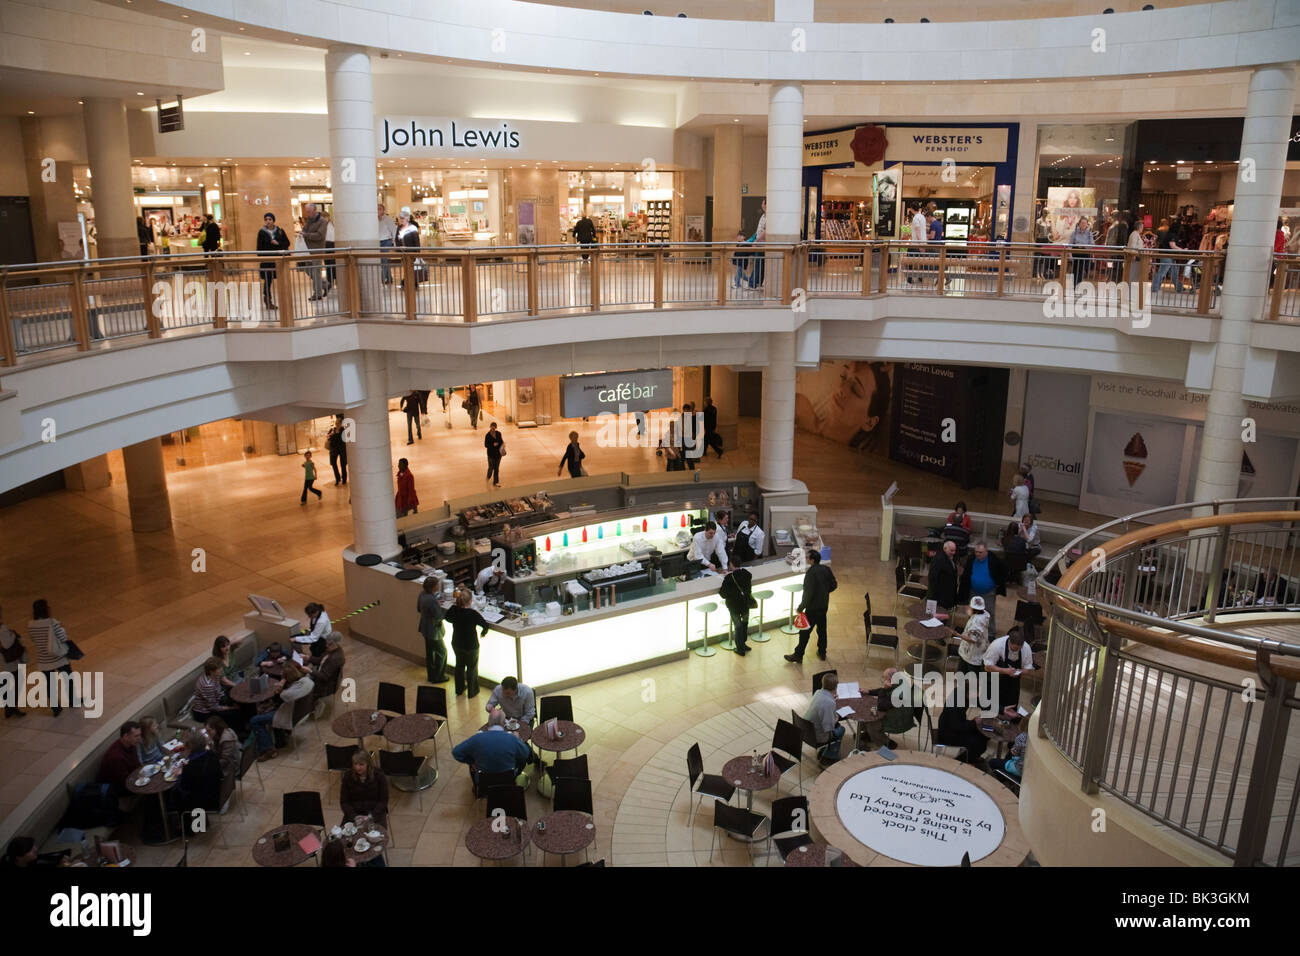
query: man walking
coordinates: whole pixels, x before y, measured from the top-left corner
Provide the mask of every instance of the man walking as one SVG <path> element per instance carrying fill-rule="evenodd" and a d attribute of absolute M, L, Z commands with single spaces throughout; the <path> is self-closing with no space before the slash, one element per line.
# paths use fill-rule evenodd
<path fill-rule="evenodd" d="M 722 439 L 717 429 L 718 421 L 718 410 L 710 397 L 704 397 L 705 406 L 703 411 L 705 452 L 712 447 L 720 460 L 724 452 Z"/>
<path fill-rule="evenodd" d="M 957 545 L 954 541 L 948 540 L 943 543 L 942 551 L 932 559 L 928 573 L 927 599 L 935 601 L 939 608 L 950 609 L 957 604 L 961 576 L 961 572 L 956 562 Z"/>
<path fill-rule="evenodd" d="M 827 651 L 827 637 L 826 630 L 829 596 L 838 586 L 832 570 L 822 565 L 820 551 L 811 548 L 807 554 L 809 565 L 803 581 L 803 598 L 797 610 L 804 613 L 807 619 L 807 627 L 800 631 L 798 646 L 792 654 L 783 655 L 786 660 L 793 663 L 801 663 L 813 629 L 817 628 L 818 636 L 817 658 L 825 662 Z"/>
<path fill-rule="evenodd" d="M 327 437 L 327 445 L 329 453 L 329 461 L 334 473 L 336 486 L 347 484 L 347 452 L 344 434 L 344 413 L 338 413 Z"/>
<path fill-rule="evenodd" d="M 420 420 L 420 406 L 419 397 L 417 391 L 412 391 L 400 400 L 399 407 L 405 412 L 408 430 L 408 445 L 413 444 L 415 439 L 412 435 L 412 424 L 414 423 L 415 434 L 422 439 L 422 432 Z"/>
<path fill-rule="evenodd" d="M 378 214 L 378 222 L 379 244 L 381 248 L 394 248 L 397 235 L 397 228 L 395 220 L 386 213 L 386 208 L 382 203 L 377 206 Z M 392 280 L 389 259 L 382 257 L 381 262 L 383 284 L 391 284 Z"/>

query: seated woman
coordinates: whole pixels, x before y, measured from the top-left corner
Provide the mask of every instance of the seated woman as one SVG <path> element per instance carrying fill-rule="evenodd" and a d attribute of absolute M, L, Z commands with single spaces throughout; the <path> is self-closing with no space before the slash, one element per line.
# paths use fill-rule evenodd
<path fill-rule="evenodd" d="M 958 501 L 955 506 L 954 511 L 948 515 L 947 524 L 959 527 L 968 532 L 972 532 L 972 521 L 967 511 L 967 507 L 965 501 Z"/>
<path fill-rule="evenodd" d="M 207 720 L 205 727 L 210 742 L 209 746 L 217 755 L 221 767 L 223 779 L 237 775 L 241 759 L 242 751 L 238 737 L 222 718 L 214 716 Z"/>
<path fill-rule="evenodd" d="M 226 693 L 243 678 L 238 668 L 233 662 L 233 645 L 228 637 L 221 635 L 214 640 L 212 656 L 219 659 L 223 662 L 223 666 L 220 681 Z"/>
<path fill-rule="evenodd" d="M 216 812 L 221 809 L 221 790 L 222 776 L 219 758 L 208 747 L 208 736 L 201 730 L 190 730 L 184 737 L 185 750 L 187 761 L 174 790 L 173 808 L 183 811 L 187 824 L 193 817 L 188 811 L 199 809 Z"/>
<path fill-rule="evenodd" d="M 1018 719 L 1018 732 L 1011 746 L 1009 754 L 1006 758 L 991 758 L 986 762 L 990 771 L 1001 771 L 1019 781 L 1023 772 L 1023 761 L 1025 752 L 1027 748 L 1027 732 L 1028 718 L 1022 717 Z"/>
<path fill-rule="evenodd" d="M 150 716 L 145 716 L 140 719 L 141 738 L 137 746 L 137 755 L 142 765 L 161 762 L 163 755 L 158 721 Z"/>
<path fill-rule="evenodd" d="M 357 749 L 352 756 L 351 769 L 343 774 L 339 800 L 344 824 L 359 816 L 370 816 L 381 825 L 387 826 L 388 804 L 388 785 L 385 775 L 378 769 L 371 766 L 369 755 L 362 749 Z"/>
<path fill-rule="evenodd" d="M 1021 519 L 1018 535 L 1023 540 L 1026 553 L 1032 557 L 1038 555 L 1041 551 L 1041 545 L 1040 530 L 1032 513 L 1027 513 Z"/>
<path fill-rule="evenodd" d="M 238 707 L 223 702 L 220 675 L 224 666 L 220 658 L 210 657 L 203 666 L 203 672 L 196 680 L 192 712 L 193 720 L 204 724 L 211 716 L 220 716 L 233 726 L 243 726 L 243 720 Z"/>
<path fill-rule="evenodd" d="M 274 729 L 292 732 L 294 702 L 300 698 L 310 695 L 314 688 L 314 682 L 291 660 L 286 660 L 283 665 L 283 678 L 278 682 L 276 695 L 270 700 L 258 705 L 259 712 L 250 720 L 259 752 L 258 761 L 274 759 L 278 755 L 272 731 Z"/>
<path fill-rule="evenodd" d="M 1001 544 L 1006 554 L 1028 554 L 1026 540 L 1021 534 L 1022 524 L 1018 521 L 1011 521 L 1001 536 Z"/>
<path fill-rule="evenodd" d="M 963 747 L 967 750 L 966 762 L 973 764 L 982 756 L 988 744 L 988 740 L 979 729 L 975 721 L 969 718 L 967 708 L 964 703 L 959 704 L 956 692 L 949 695 L 937 725 L 935 742 L 946 746 Z"/>
<path fill-rule="evenodd" d="M 869 696 L 875 696 L 878 709 L 885 717 L 879 724 L 869 723 L 865 724 L 869 738 L 878 746 L 886 746 L 895 750 L 899 745 L 887 735 L 906 733 L 912 729 L 921 717 L 924 701 L 924 692 L 916 686 L 905 670 L 890 666 L 883 671 L 884 686 L 865 692 Z"/>

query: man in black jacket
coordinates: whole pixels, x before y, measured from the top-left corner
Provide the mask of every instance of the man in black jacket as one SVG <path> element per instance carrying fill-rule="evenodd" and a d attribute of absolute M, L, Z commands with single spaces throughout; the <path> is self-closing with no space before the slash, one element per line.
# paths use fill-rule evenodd
<path fill-rule="evenodd" d="M 950 540 L 944 542 L 940 553 L 936 554 L 929 565 L 927 599 L 934 600 L 940 608 L 950 609 L 957 604 L 961 573 L 956 561 L 957 545 Z"/>
<path fill-rule="evenodd" d="M 747 629 L 750 610 L 758 604 L 751 598 L 752 584 L 752 574 L 744 568 L 735 568 L 726 576 L 719 590 L 719 595 L 726 605 L 731 616 L 734 634 L 735 652 L 742 657 L 750 651 L 747 645 Z"/>
<path fill-rule="evenodd" d="M 212 214 L 207 214 L 202 229 L 201 247 L 206 254 L 220 250 L 221 231 Z"/>
<path fill-rule="evenodd" d="M 1004 564 L 1000 558 L 989 551 L 985 541 L 975 543 L 972 556 L 961 575 L 958 597 L 959 603 L 968 603 L 973 596 L 982 597 L 990 617 L 988 628 L 990 639 L 997 635 L 995 620 L 996 595 L 1006 595 L 1007 572 Z"/>
<path fill-rule="evenodd" d="M 709 396 L 704 398 L 705 405 L 703 410 L 705 453 L 709 447 L 714 449 L 719 459 L 723 456 L 723 444 L 722 439 L 717 429 L 718 419 L 718 410 Z"/>
<path fill-rule="evenodd" d="M 415 433 L 422 440 L 422 432 L 420 418 L 420 405 L 418 392 L 413 390 L 399 401 L 399 406 L 406 416 L 408 431 L 408 445 L 413 444 L 415 439 L 412 434 L 412 424 L 414 424 Z"/>
<path fill-rule="evenodd" d="M 825 662 L 827 647 L 826 625 L 830 593 L 837 589 L 837 582 L 831 570 L 821 565 L 821 556 L 818 550 L 810 549 L 807 554 L 810 564 L 805 574 L 803 585 L 803 598 L 797 609 L 807 616 L 808 627 L 800 631 L 798 646 L 792 654 L 783 655 L 791 663 L 801 663 L 813 628 L 818 630 L 817 658 Z"/>

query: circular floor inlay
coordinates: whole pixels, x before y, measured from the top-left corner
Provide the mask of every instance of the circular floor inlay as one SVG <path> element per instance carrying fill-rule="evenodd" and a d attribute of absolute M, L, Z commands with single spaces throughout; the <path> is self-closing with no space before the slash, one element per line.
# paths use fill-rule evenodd
<path fill-rule="evenodd" d="M 955 774 L 923 766 L 900 764 L 869 768 L 852 776 L 840 787 L 836 799 L 836 814 L 851 834 L 866 846 L 893 859 L 917 865 L 956 866 L 968 851 L 972 864 L 994 852 L 1002 842 L 1006 829 L 1001 810 L 990 796 L 978 786 Z"/>

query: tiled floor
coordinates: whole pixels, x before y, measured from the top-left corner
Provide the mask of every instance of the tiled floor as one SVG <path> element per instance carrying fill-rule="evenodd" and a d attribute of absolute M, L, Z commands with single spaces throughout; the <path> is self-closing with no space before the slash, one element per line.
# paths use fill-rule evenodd
<path fill-rule="evenodd" d="M 291 608 L 317 599 L 333 612 L 345 604 L 339 552 L 352 538 L 346 491 L 323 479 L 324 500 L 298 504 L 300 457 L 259 457 L 174 472 L 168 476 L 174 523 L 172 534 L 132 534 L 120 457 L 113 455 L 114 485 L 94 492 L 60 492 L 0 510 L 6 545 L 0 552 L 5 620 L 25 631 L 30 601 L 43 596 L 87 654 L 83 667 L 105 672 L 105 715 L 209 646 L 214 634 L 239 630 L 249 591 L 271 594 Z M 684 814 L 682 735 L 738 707 L 756 715 L 802 708 L 817 661 L 800 668 L 781 660 L 792 640 L 778 633 L 744 659 L 728 653 L 680 661 L 574 688 L 575 717 L 586 729 L 598 835 L 591 855 L 622 863 L 689 863 L 692 849 L 707 857 L 709 812 L 696 819 L 686 842 Z M 946 504 L 961 496 L 974 511 L 1003 512 L 1003 492 L 959 489 L 955 484 L 800 433 L 796 437 L 796 473 L 811 489 L 840 584 L 829 614 L 830 662 L 843 676 L 872 680 L 893 657 L 876 649 L 868 667 L 861 624 L 862 594 L 893 595 L 892 568 L 878 561 L 879 491 L 899 477 L 902 503 Z M 478 815 L 464 769 L 449 758 L 450 746 L 481 725 L 487 689 L 477 700 L 454 699 L 449 727 L 440 740 L 440 779 L 419 798 L 395 793 L 393 864 L 476 864 L 463 845 L 463 833 Z M 323 750 L 310 723 L 299 729 L 297 749 L 261 766 L 265 790 L 249 775 L 244 818 L 233 812 L 190 849 L 190 863 L 251 864 L 250 845 L 278 820 L 282 793 L 304 787 L 322 791 L 327 808 L 337 807 L 337 777 L 325 771 Z M 391 416 L 394 457 L 408 456 L 425 505 L 477 489 L 483 466 L 482 435 L 454 413 L 448 429 L 438 411 L 423 440 L 406 447 L 403 416 Z M 85 733 L 85 718 L 70 710 L 56 720 L 46 711 L 33 711 L 25 719 L 0 721 L 0 817 L 6 816 Z M 507 425 L 503 485 L 551 481 L 571 427 L 582 434 L 594 472 L 654 470 L 663 466 L 649 449 L 597 449 L 595 424 L 566 423 L 523 431 Z M 366 645 L 348 641 L 349 672 L 358 679 L 360 701 L 373 701 L 378 681 L 420 684 L 424 670 Z M 742 754 L 770 738 L 771 724 L 742 726 L 731 740 L 715 739 L 706 748 L 706 769 L 716 772 L 728 748 Z M 655 774 L 674 816 L 668 823 L 636 818 L 646 796 L 628 787 Z M 740 448 L 727 451 L 724 465 L 757 467 L 758 421 L 741 421 Z M 1104 519 L 1051 505 L 1046 518 L 1090 527 Z M 174 863 L 180 850 L 141 850 L 141 864 Z M 729 845 L 716 859 L 744 863 L 746 849 Z M 529 789 L 529 816 L 543 814 L 545 801 Z M 194 572 L 194 548 L 204 549 L 206 571 Z M 320 727 L 321 740 L 337 743 L 326 721 Z M 644 694 L 644 678 L 653 678 L 653 695 Z"/>

